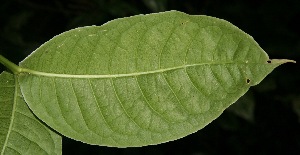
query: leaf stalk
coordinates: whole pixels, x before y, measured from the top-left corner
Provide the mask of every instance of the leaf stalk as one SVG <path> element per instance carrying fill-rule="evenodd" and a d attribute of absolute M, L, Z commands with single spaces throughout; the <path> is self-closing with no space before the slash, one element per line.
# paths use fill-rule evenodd
<path fill-rule="evenodd" d="M 5 56 L 0 55 L 0 63 L 4 65 L 6 67 L 14 73 L 12 74 L 17 74 L 21 72 L 22 70 L 22 68 L 10 61 L 4 57 Z"/>

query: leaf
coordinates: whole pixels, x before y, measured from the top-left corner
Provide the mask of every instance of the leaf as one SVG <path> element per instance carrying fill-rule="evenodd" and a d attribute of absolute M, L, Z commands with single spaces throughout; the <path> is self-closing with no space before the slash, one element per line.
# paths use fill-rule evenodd
<path fill-rule="evenodd" d="M 244 119 L 248 121 L 253 123 L 254 121 L 254 110 L 255 106 L 254 95 L 249 90 L 245 95 L 238 100 L 237 100 L 235 104 L 231 105 L 227 110 Z"/>
<path fill-rule="evenodd" d="M 0 75 L 0 125 L 0 147 L 1 155 L 12 154 L 40 154 L 38 155 L 47 154 L 52 155 L 57 154 L 61 154 L 62 149 L 61 142 L 61 137 L 49 129 L 36 118 L 29 109 L 23 99 L 19 89 L 18 82 L 14 80 L 14 75 L 7 72 L 2 72 Z"/>
<path fill-rule="evenodd" d="M 161 13 L 136 16 L 114 20 L 101 26 L 94 26 L 79 28 L 60 34 L 44 44 L 19 64 L 23 69 L 19 76 L 21 90 L 26 102 L 37 116 L 55 130 L 68 137 L 91 144 L 118 147 L 133 147 L 157 144 L 177 139 L 197 131 L 205 126 L 218 117 L 227 107 L 233 103 L 247 91 L 249 87 L 257 84 L 276 67 L 291 60 L 269 60 L 268 56 L 251 37 L 226 21 L 206 16 L 194 16 L 175 11 Z"/>
<path fill-rule="evenodd" d="M 293 96 L 292 103 L 293 110 L 298 117 L 299 124 L 300 122 L 300 96 L 298 95 L 294 97 Z"/>

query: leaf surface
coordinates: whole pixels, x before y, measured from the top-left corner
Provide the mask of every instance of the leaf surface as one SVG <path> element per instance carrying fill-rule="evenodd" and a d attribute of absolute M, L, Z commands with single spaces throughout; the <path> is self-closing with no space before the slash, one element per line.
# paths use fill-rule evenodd
<path fill-rule="evenodd" d="M 215 119 L 229 106 L 245 93 L 252 86 L 257 84 L 276 67 L 289 60 L 277 60 L 269 61 L 268 56 L 250 36 L 228 22 L 220 19 L 206 16 L 194 16 L 175 11 L 161 13 L 135 16 L 114 20 L 103 25 L 79 28 L 60 34 L 44 44 L 19 64 L 23 69 L 19 76 L 21 90 L 27 103 L 36 115 L 51 127 L 68 137 L 91 144 L 120 147 L 134 147 L 161 143 L 180 138 L 197 131 Z"/>
<path fill-rule="evenodd" d="M 38 120 L 29 109 L 27 105 L 21 95 L 19 86 L 13 75 L 7 72 L 2 72 L 0 75 L 0 126 L 0 147 L 1 155 L 12 154 L 37 154 L 41 155 L 45 154 L 52 155 L 60 155 L 62 150 L 61 137 L 52 131 Z"/>

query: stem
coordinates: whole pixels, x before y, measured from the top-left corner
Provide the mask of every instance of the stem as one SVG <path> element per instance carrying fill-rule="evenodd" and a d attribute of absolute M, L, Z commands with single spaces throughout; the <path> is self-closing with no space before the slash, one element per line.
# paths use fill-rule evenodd
<path fill-rule="evenodd" d="M 2 64 L 10 70 L 15 74 L 17 74 L 21 72 L 22 70 L 22 68 L 10 61 L 1 55 L 0 56 L 0 63 Z"/>

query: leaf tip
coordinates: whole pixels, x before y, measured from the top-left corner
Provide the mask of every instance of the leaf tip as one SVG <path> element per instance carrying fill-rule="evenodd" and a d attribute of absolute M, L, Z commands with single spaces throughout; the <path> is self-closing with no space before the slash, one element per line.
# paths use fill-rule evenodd
<path fill-rule="evenodd" d="M 287 59 L 271 59 L 266 62 L 268 63 L 278 64 L 291 63 L 296 63 L 296 61 Z"/>

